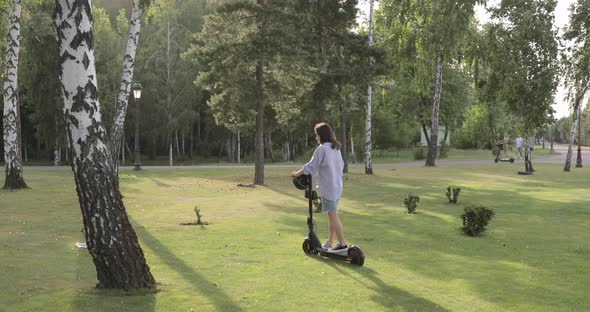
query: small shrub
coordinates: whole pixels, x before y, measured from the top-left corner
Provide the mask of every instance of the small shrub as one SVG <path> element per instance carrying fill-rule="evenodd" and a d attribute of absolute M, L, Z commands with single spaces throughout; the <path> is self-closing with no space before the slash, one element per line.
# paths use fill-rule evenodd
<path fill-rule="evenodd" d="M 404 199 L 404 204 L 406 208 L 406 212 L 411 214 L 416 212 L 417 207 L 417 203 L 418 203 L 420 199 L 419 196 L 416 196 L 412 194 L 410 194 L 409 193 L 408 198 Z"/>
<path fill-rule="evenodd" d="M 197 206 L 195 206 L 194 210 L 196 217 L 196 224 L 199 225 L 203 224 L 202 219 L 201 209 Z"/>
<path fill-rule="evenodd" d="M 414 150 L 413 154 L 414 160 L 422 160 L 426 159 L 426 155 L 427 153 L 426 148 L 418 148 Z"/>
<path fill-rule="evenodd" d="M 313 200 L 313 204 L 315 208 L 315 213 L 319 213 L 322 212 L 322 205 L 321 196 L 318 196 L 317 198 Z"/>
<path fill-rule="evenodd" d="M 448 158 L 448 152 L 450 148 L 448 145 L 444 144 L 440 147 L 439 152 L 439 159 L 443 159 Z"/>
<path fill-rule="evenodd" d="M 491 220 L 495 215 L 494 211 L 482 206 L 469 205 L 465 208 L 463 213 L 460 218 L 461 218 L 463 222 L 463 226 L 461 229 L 466 235 L 471 236 L 481 236 L 485 231 L 487 226 Z"/>
<path fill-rule="evenodd" d="M 460 188 L 457 188 L 449 186 L 447 189 L 446 195 L 449 201 L 449 203 L 457 203 L 459 194 L 461 190 Z"/>

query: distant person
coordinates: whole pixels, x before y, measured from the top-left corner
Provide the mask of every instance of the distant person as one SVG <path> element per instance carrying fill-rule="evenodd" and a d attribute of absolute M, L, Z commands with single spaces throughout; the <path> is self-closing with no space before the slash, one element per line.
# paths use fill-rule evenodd
<path fill-rule="evenodd" d="M 291 172 L 291 175 L 295 177 L 307 174 L 319 175 L 322 209 L 324 213 L 328 215 L 329 239 L 321 246 L 331 252 L 341 252 L 348 249 L 344 236 L 343 227 L 338 215 L 337 206 L 343 190 L 343 168 L 344 164 L 340 150 L 341 144 L 336 138 L 332 128 L 326 123 L 317 123 L 314 129 L 319 146 L 315 150 L 311 160 L 298 171 Z M 339 239 L 337 245 L 332 245 L 335 238 Z"/>
<path fill-rule="evenodd" d="M 523 139 L 519 134 L 515 140 L 515 144 L 518 154 L 519 154 L 518 159 L 522 159 L 523 156 L 522 151 L 523 144 L 524 140 Z"/>

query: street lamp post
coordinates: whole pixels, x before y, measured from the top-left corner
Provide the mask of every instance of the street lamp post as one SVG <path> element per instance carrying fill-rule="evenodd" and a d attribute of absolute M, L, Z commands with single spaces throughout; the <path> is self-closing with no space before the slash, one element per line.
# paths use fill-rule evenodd
<path fill-rule="evenodd" d="M 135 141 L 135 147 L 134 151 L 135 153 L 134 166 L 134 170 L 141 170 L 140 150 L 139 141 L 139 104 L 138 100 L 141 98 L 142 87 L 140 83 L 133 83 L 132 89 L 135 101 L 136 111 L 136 118 Z"/>
<path fill-rule="evenodd" d="M 577 156 L 576 167 L 579 168 L 583 167 L 582 163 L 581 148 L 581 113 L 582 111 L 580 106 L 578 113 L 578 145 Z"/>

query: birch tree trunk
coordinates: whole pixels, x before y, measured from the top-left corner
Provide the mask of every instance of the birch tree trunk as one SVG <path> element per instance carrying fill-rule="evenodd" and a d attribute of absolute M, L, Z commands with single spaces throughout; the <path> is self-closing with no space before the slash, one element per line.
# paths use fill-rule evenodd
<path fill-rule="evenodd" d="M 372 151 L 372 142 L 371 144 L 372 136 L 372 86 L 369 84 L 367 88 L 367 104 L 366 111 L 365 134 L 365 174 L 373 174 L 371 153 Z M 369 47 L 373 47 L 373 31 L 374 27 L 373 23 L 374 13 L 374 0 L 370 0 L 369 13 Z M 354 158 L 354 148 L 353 150 L 353 160 Z M 369 63 L 372 61 L 369 57 Z M 351 138 L 351 144 L 352 142 L 352 136 Z"/>
<path fill-rule="evenodd" d="M 54 152 L 54 166 L 59 166 L 60 164 L 60 148 L 59 135 L 56 135 L 55 141 Z"/>
<path fill-rule="evenodd" d="M 581 83 L 577 88 L 577 92 L 574 104 L 573 119 L 572 128 L 570 134 L 570 140 L 564 168 L 564 171 L 570 171 L 571 167 L 571 160 L 573 152 L 573 146 L 575 138 L 575 133 L 578 121 L 579 120 L 578 115 L 581 111 L 582 102 L 588 90 L 589 86 L 587 79 L 583 79 Z M 587 68 L 590 70 L 590 62 Z"/>
<path fill-rule="evenodd" d="M 578 122 L 578 115 L 580 110 L 579 105 L 580 107 L 579 103 L 576 103 L 576 105 L 573 111 L 573 121 L 571 130 L 570 134 L 570 138 L 568 148 L 568 150 L 565 162 L 564 171 L 569 172 L 571 169 L 571 160 L 573 152 L 573 146 L 575 139 L 575 135 Z"/>
<path fill-rule="evenodd" d="M 425 166 L 435 166 L 435 160 L 437 155 L 438 133 L 439 126 L 438 122 L 440 102 L 441 98 L 442 91 L 443 67 L 443 48 L 441 43 L 437 55 L 436 75 L 435 88 L 433 102 L 432 117 L 432 121 L 428 152 Z"/>
<path fill-rule="evenodd" d="M 155 282 L 145 259 L 136 234 L 129 221 L 117 184 L 113 159 L 107 143 L 108 138 L 101 119 L 94 60 L 91 0 L 55 0 L 56 6 L 54 18 L 59 50 L 61 90 L 64 103 L 64 113 L 68 140 L 71 145 L 72 166 L 83 219 L 87 246 L 96 267 L 99 288 L 116 288 L 120 289 L 141 288 L 155 288 Z"/>
<path fill-rule="evenodd" d="M 173 144 L 171 138 L 169 141 L 169 166 L 173 166 Z"/>
<path fill-rule="evenodd" d="M 134 0 L 131 18 L 131 22 L 123 64 L 123 70 L 116 107 L 116 111 L 111 130 L 109 144 L 115 166 L 118 166 L 118 159 L 123 135 L 124 127 L 128 105 L 129 96 L 134 72 L 134 67 L 141 25 L 141 19 L 142 11 L 140 7 L 140 0 Z"/>
<path fill-rule="evenodd" d="M 3 128 L 4 150 L 5 172 L 6 176 L 5 180 L 4 189 L 18 189 L 29 188 L 23 179 L 22 164 L 22 157 L 19 132 L 20 126 L 20 117 L 18 103 L 18 69 L 20 46 L 20 22 L 22 7 L 22 0 L 14 0 L 9 2 L 8 15 L 8 21 L 7 44 L 5 56 L 5 73 L 3 100 L 4 100 L 3 119 Z"/>

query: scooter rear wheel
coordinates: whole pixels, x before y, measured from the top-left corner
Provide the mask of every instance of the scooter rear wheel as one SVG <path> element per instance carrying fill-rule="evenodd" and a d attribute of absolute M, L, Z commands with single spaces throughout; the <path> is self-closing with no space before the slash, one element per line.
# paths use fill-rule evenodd
<path fill-rule="evenodd" d="M 318 253 L 318 252 L 314 247 L 310 239 L 309 238 L 305 238 L 303 244 L 302 243 L 302 248 L 305 254 L 310 255 L 317 255 Z"/>
<path fill-rule="evenodd" d="M 350 263 L 353 264 L 360 266 L 363 266 L 365 258 L 364 252 L 359 248 L 355 246 L 351 246 L 348 250 L 348 256 L 350 259 Z"/>

